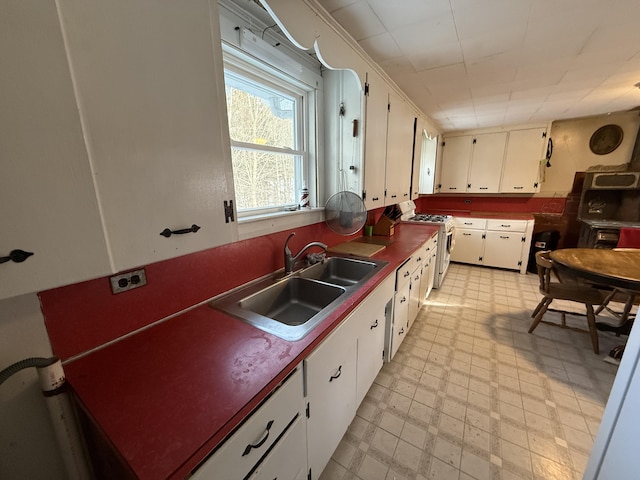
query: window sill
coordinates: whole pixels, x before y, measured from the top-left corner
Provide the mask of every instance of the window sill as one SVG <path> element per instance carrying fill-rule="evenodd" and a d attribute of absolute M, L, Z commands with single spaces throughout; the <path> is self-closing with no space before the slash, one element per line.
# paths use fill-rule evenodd
<path fill-rule="evenodd" d="M 314 208 L 292 211 L 286 211 L 252 217 L 246 217 L 238 220 L 238 228 L 239 240 L 244 240 L 285 230 L 305 226 L 324 221 L 324 208 Z"/>

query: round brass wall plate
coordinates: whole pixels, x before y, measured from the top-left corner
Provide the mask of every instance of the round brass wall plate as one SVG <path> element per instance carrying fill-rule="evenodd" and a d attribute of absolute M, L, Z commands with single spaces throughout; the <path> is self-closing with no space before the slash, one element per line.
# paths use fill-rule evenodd
<path fill-rule="evenodd" d="M 621 144 L 623 137 L 623 129 L 618 125 L 610 124 L 598 128 L 591 136 L 589 144 L 591 150 L 594 154 L 603 155 L 611 153 Z"/>

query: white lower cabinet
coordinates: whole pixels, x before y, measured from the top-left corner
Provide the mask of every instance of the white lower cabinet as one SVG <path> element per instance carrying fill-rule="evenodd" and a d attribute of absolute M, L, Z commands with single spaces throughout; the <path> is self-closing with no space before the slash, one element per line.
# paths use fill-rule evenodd
<path fill-rule="evenodd" d="M 321 474 L 356 414 L 356 410 L 373 383 L 383 364 L 386 327 L 390 321 L 396 275 L 389 275 L 349 315 L 303 362 L 244 423 L 234 434 L 230 437 L 194 472 L 193 479 L 296 480 L 317 480 Z"/>
<path fill-rule="evenodd" d="M 455 218 L 456 227 L 455 247 L 451 256 L 451 261 L 507 269 L 518 270 L 524 274 L 526 270 L 533 228 L 533 220 L 487 219 L 468 218 Z"/>
<path fill-rule="evenodd" d="M 311 479 L 315 480 L 319 477 L 355 415 L 356 409 L 356 387 L 357 341 L 350 322 L 345 321 L 310 354 L 304 361 L 308 416 L 307 421 L 307 435 L 308 463 L 311 474 Z"/>
<path fill-rule="evenodd" d="M 481 265 L 484 246 L 484 230 L 464 229 L 460 228 L 456 230 L 455 247 L 451 254 L 451 261 L 464 263 Z"/>
<path fill-rule="evenodd" d="M 392 274 L 380 284 L 372 294 L 364 300 L 352 314 L 356 326 L 357 336 L 357 376 L 356 395 L 357 405 L 361 403 L 383 365 L 385 331 L 387 322 L 391 320 L 393 305 L 394 286 L 395 280 Z"/>
<path fill-rule="evenodd" d="M 358 406 L 371 386 L 383 363 L 384 338 L 389 309 L 392 303 L 395 278 L 392 274 L 380 284 L 304 361 L 307 406 L 307 456 L 311 480 L 317 480 L 328 462 L 354 417 Z"/>
<path fill-rule="evenodd" d="M 302 368 L 298 367 L 271 395 L 212 456 L 201 465 L 191 478 L 198 480 L 213 479 L 245 479 L 250 478 L 263 479 L 298 480 L 300 468 L 306 472 L 305 437 L 305 422 Z M 289 456 L 293 445 L 302 445 L 301 455 Z M 284 457 L 288 458 L 286 462 L 276 461 Z M 295 465 L 287 465 L 290 460 Z"/>

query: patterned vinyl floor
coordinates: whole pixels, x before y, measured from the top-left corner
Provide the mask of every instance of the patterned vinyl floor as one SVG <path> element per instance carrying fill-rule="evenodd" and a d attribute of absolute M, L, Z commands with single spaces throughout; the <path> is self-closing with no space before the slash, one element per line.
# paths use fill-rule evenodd
<path fill-rule="evenodd" d="M 384 366 L 322 475 L 320 480 L 444 480 L 581 479 L 617 369 L 615 365 L 602 361 L 610 349 L 627 339 L 600 331 L 600 356 L 593 353 L 588 334 L 540 324 L 533 334 L 527 334 L 531 321 L 530 315 L 540 299 L 537 275 L 456 264 L 452 264 L 442 288 L 433 291 L 393 360 Z M 554 302 L 551 306 L 584 312 L 584 307 Z M 568 321 L 586 327 L 586 318 L 567 316 Z M 559 319 L 559 313 L 548 312 L 544 319 Z"/>

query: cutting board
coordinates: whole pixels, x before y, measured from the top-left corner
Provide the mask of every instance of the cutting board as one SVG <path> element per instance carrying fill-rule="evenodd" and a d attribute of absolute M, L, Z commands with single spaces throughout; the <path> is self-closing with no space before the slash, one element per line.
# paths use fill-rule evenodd
<path fill-rule="evenodd" d="M 385 245 L 370 244 L 350 241 L 339 244 L 329 248 L 328 251 L 332 253 L 349 254 L 364 257 L 371 257 L 385 248 Z"/>

